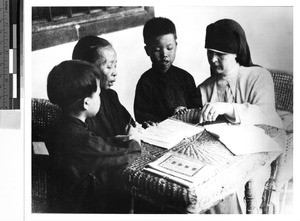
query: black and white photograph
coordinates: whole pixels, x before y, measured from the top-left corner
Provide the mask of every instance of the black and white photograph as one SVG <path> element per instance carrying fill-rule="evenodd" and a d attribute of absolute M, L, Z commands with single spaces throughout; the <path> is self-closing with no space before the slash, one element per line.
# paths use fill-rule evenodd
<path fill-rule="evenodd" d="M 17 204 L 20 215 L 15 217 L 21 220 L 151 220 L 156 219 L 191 220 L 204 218 L 208 220 L 228 219 L 284 219 L 295 220 L 297 212 L 297 195 L 294 186 L 297 169 L 294 150 L 296 123 L 294 125 L 294 87 L 295 57 L 297 52 L 296 23 L 295 17 L 297 5 L 292 1 L 288 4 L 255 3 L 243 4 L 202 4 L 191 1 L 158 2 L 154 1 L 128 2 L 112 1 L 24 1 L 23 31 L 22 35 L 24 55 L 20 57 L 23 74 L 21 85 L 21 135 L 23 160 L 20 166 L 21 182 L 18 195 L 22 195 Z"/>

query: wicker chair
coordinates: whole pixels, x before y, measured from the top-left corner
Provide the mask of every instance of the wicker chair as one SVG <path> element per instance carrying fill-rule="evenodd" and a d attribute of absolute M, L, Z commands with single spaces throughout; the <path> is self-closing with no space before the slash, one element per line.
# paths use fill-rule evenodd
<path fill-rule="evenodd" d="M 288 183 L 293 177 L 292 163 L 293 161 L 293 133 L 293 131 L 286 132 L 287 143 L 283 152 L 271 165 L 271 175 L 269 180 L 266 184 L 265 189 L 263 196 L 263 200 L 262 209 L 264 214 L 269 213 L 282 213 L 285 203 L 285 199 Z M 274 70 L 269 70 L 273 78 L 275 91 L 275 97 L 276 109 L 286 111 L 293 113 L 293 75 L 288 73 Z M 272 200 L 272 194 L 275 190 L 279 194 L 279 198 L 277 201 Z"/>
<path fill-rule="evenodd" d="M 32 212 L 36 213 L 43 212 L 52 212 L 57 204 L 56 200 L 56 191 L 51 184 L 51 172 L 49 155 L 35 154 L 32 149 Z M 61 111 L 58 106 L 51 104 L 49 100 L 44 99 L 32 98 L 32 142 L 45 142 L 47 136 L 47 132 L 50 127 L 59 119 L 61 115 Z"/>

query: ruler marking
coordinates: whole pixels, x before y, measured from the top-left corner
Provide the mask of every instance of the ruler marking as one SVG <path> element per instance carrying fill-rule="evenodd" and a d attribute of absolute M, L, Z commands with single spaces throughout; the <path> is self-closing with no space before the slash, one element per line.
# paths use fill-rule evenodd
<path fill-rule="evenodd" d="M 13 87 L 13 74 L 10 74 L 9 77 L 9 106 L 10 110 L 12 106 L 12 101 Z"/>
<path fill-rule="evenodd" d="M 9 24 L 10 26 L 9 19 L 9 4 L 8 0 L 4 0 L 3 3 L 3 31 L 2 35 L 3 43 L 3 107 L 4 109 L 8 109 L 9 107 L 9 43 L 10 45 L 9 36 Z"/>
<path fill-rule="evenodd" d="M 11 73 L 16 74 L 17 74 L 18 70 L 17 72 L 17 50 L 15 47 L 13 50 L 13 72 Z"/>
<path fill-rule="evenodd" d="M 13 74 L 13 80 L 12 78 L 13 84 L 12 86 L 13 90 L 12 97 L 15 98 L 17 98 L 17 74 Z"/>
<path fill-rule="evenodd" d="M 20 38 L 19 34 L 20 30 L 18 23 L 20 14 L 19 9 L 21 3 L 17 0 L 0 0 L 0 109 L 15 109 L 20 108 L 20 87 L 20 68 L 20 56 L 19 58 L 20 52 L 19 46 Z"/>
<path fill-rule="evenodd" d="M 18 106 L 18 102 L 20 102 L 20 92 L 18 87 L 20 79 L 20 69 L 18 68 L 19 62 L 19 57 L 20 53 L 19 48 L 19 43 L 20 41 L 19 34 L 20 14 L 17 13 L 20 12 L 20 4 L 21 4 L 19 0 L 11 0 L 12 4 L 13 15 L 12 16 L 13 28 L 12 26 L 13 32 L 13 39 L 14 59 L 14 67 L 13 82 L 12 89 L 13 87 L 12 100 L 12 109 L 19 109 L 20 107 L 20 103 Z"/>
<path fill-rule="evenodd" d="M 4 94 L 4 69 L 3 71 L 4 65 L 3 67 L 4 60 L 3 56 L 4 49 L 3 44 L 4 36 L 3 38 L 4 30 L 4 1 L 1 1 L 0 10 L 0 109 L 3 109 L 4 107 L 4 102 L 3 98 Z"/>
<path fill-rule="evenodd" d="M 13 24 L 13 47 L 14 49 L 17 48 L 17 25 L 15 24 Z"/>
<path fill-rule="evenodd" d="M 13 49 L 9 49 L 9 73 L 12 74 L 13 72 L 13 61 L 14 57 L 13 53 L 14 53 Z"/>
<path fill-rule="evenodd" d="M 13 23 L 13 15 L 12 2 L 13 1 L 9 0 L 9 37 L 9 64 L 8 81 L 8 87 L 9 85 L 8 94 L 8 108 L 11 109 L 12 101 L 12 87 L 13 65 L 13 57 L 14 59 L 13 52 L 13 27 L 12 29 Z"/>

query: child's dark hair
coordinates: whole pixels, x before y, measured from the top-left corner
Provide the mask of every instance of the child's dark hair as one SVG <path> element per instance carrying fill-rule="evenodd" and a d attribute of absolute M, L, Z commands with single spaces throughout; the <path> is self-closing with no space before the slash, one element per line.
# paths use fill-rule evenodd
<path fill-rule="evenodd" d="M 160 17 L 156 17 L 149 20 L 145 23 L 143 31 L 144 42 L 147 46 L 149 44 L 152 39 L 162 35 L 169 34 L 173 34 L 175 39 L 177 39 L 176 29 L 174 23 L 170 20 L 168 18 Z"/>
<path fill-rule="evenodd" d="M 75 46 L 73 51 L 72 58 L 73 60 L 77 59 L 80 60 L 84 60 L 89 62 L 94 63 L 98 60 L 99 56 L 99 52 L 102 48 L 110 46 L 112 47 L 111 43 L 104 39 L 96 36 L 85 36 L 80 39 Z"/>
<path fill-rule="evenodd" d="M 83 99 L 90 96 L 97 91 L 97 79 L 100 80 L 100 74 L 98 68 L 93 64 L 85 61 L 77 60 L 69 60 L 61 63 L 53 68 L 50 72 L 47 79 L 47 91 L 49 100 L 53 103 L 61 107 L 64 111 L 68 111 L 72 107 L 80 101 L 83 101 Z"/>

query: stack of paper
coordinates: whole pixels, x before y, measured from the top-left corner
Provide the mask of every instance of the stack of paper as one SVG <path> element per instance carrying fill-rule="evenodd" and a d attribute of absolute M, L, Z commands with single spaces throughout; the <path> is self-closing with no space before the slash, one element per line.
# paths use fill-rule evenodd
<path fill-rule="evenodd" d="M 203 127 L 197 126 L 190 124 L 174 119 L 168 118 L 160 123 L 156 126 L 152 126 L 147 128 L 147 129 L 140 131 L 139 130 L 139 135 L 140 139 L 147 143 L 151 144 L 168 149 L 172 148 L 173 147 L 185 138 L 188 137 L 192 136 L 203 131 L 204 129 Z"/>
<path fill-rule="evenodd" d="M 278 151 L 282 151 L 282 147 L 274 140 L 266 134 L 265 134 L 264 130 L 260 128 L 253 125 L 234 125 L 225 123 L 216 124 L 206 125 L 205 129 L 220 140 L 233 154 L 238 155 L 248 154 L 262 152 Z"/>

